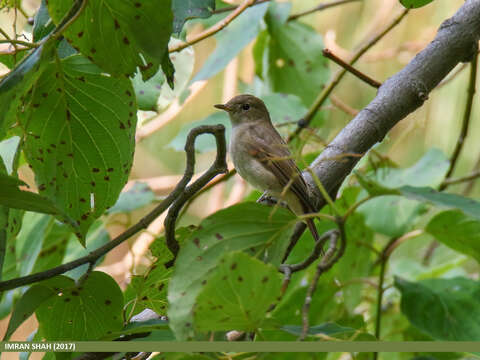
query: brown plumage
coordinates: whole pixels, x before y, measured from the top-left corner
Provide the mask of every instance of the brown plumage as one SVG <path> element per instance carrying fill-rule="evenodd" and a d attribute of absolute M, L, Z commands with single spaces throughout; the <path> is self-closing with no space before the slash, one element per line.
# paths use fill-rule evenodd
<path fill-rule="evenodd" d="M 298 215 L 312 213 L 316 211 L 310 200 L 307 186 L 298 167 L 293 160 L 287 145 L 272 125 L 268 111 L 263 101 L 251 95 L 238 95 L 225 104 L 214 105 L 218 108 L 228 112 L 232 123 L 233 128 L 230 143 L 230 153 L 237 172 L 248 182 L 255 187 L 285 201 L 293 212 Z M 312 218 L 305 221 L 315 240 L 318 241 L 319 237 Z"/>

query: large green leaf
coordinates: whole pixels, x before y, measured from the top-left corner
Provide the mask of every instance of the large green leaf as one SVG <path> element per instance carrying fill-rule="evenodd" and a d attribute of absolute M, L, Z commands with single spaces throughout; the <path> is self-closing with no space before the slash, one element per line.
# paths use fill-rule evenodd
<path fill-rule="evenodd" d="M 288 211 L 279 207 L 274 213 L 272 208 L 253 203 L 242 203 L 220 211 L 203 220 L 198 229 L 193 232 L 182 247 L 175 262 L 175 268 L 169 286 L 168 298 L 170 305 L 168 313 L 171 327 L 178 339 L 185 339 L 192 336 L 193 309 L 196 299 L 202 288 L 202 282 L 208 278 L 210 271 L 219 265 L 219 260 L 224 254 L 234 251 L 248 251 L 253 255 L 262 256 L 266 261 L 279 266 L 293 228 L 294 216 Z"/>
<path fill-rule="evenodd" d="M 247 9 L 227 27 L 217 34 L 217 47 L 205 62 L 203 66 L 192 81 L 205 80 L 215 75 L 225 68 L 231 60 L 235 58 L 242 49 L 254 40 L 260 30 L 260 23 L 264 16 L 269 4 L 265 3 Z"/>
<path fill-rule="evenodd" d="M 127 1 L 106 0 L 102 1 L 88 1 L 80 16 L 62 33 L 72 45 L 107 72 L 117 76 L 124 75 L 133 75 L 138 66 L 146 78 L 155 73 L 166 53 L 168 42 L 171 34 L 173 17 L 170 0 L 153 1 L 143 0 Z M 72 6 L 75 0 L 49 0 L 48 7 L 51 17 L 57 25 Z"/>
<path fill-rule="evenodd" d="M 475 258 L 480 263 L 480 221 L 473 219 L 459 211 L 455 210 L 440 212 L 435 217 L 431 219 L 426 228 L 426 231 L 436 238 L 439 241 L 451 248 L 457 251 Z"/>
<path fill-rule="evenodd" d="M 178 33 L 181 31 L 184 24 L 187 20 L 194 18 L 207 18 L 211 16 L 214 9 L 215 11 L 215 0 L 172 0 L 172 7 L 174 16 L 173 25 L 173 32 Z"/>
<path fill-rule="evenodd" d="M 404 7 L 409 9 L 412 8 L 417 8 L 422 7 L 432 2 L 434 0 L 400 0 L 400 2 Z"/>
<path fill-rule="evenodd" d="M 282 278 L 276 267 L 264 263 L 241 252 L 231 252 L 221 258 L 220 264 L 202 284 L 203 288 L 197 298 L 194 308 L 194 325 L 196 330 L 203 332 L 233 329 L 247 331 L 253 331 L 261 327 L 266 319 L 265 315 L 271 305 L 275 303 L 277 298 L 280 294 Z"/>
<path fill-rule="evenodd" d="M 16 304 L 9 322 L 7 330 L 2 341 L 8 341 L 10 337 L 21 324 L 30 317 L 41 304 L 58 293 L 54 288 L 59 288 L 67 284 L 66 278 L 62 276 L 59 276 L 40 283 L 33 286 L 26 291 L 18 301 Z"/>
<path fill-rule="evenodd" d="M 414 200 L 406 199 L 400 196 L 390 196 L 386 195 L 369 201 L 359 207 L 358 211 L 364 215 L 368 226 L 369 226 L 377 232 L 393 237 L 401 236 L 412 226 L 422 211 L 423 205 Z M 449 163 L 448 159 L 440 150 L 432 149 L 425 154 L 420 160 L 411 167 L 403 169 L 380 168 L 373 174 L 373 179 L 385 187 L 397 187 L 406 185 L 419 186 L 429 186 L 436 187 L 442 182 L 445 175 L 448 170 Z"/>
<path fill-rule="evenodd" d="M 20 190 L 17 186 L 26 184 L 13 177 L 0 173 L 0 205 L 10 208 L 20 209 L 24 210 L 44 213 L 49 214 L 58 214 L 59 210 L 51 200 L 32 192 Z"/>
<path fill-rule="evenodd" d="M 122 293 L 116 282 L 106 273 L 98 272 L 91 272 L 83 284 L 77 287 L 74 281 L 68 278 L 66 284 L 58 289 L 57 295 L 42 303 L 35 312 L 39 323 L 39 330 L 47 341 L 73 340 L 77 341 L 86 340 L 95 340 L 105 335 L 109 332 L 117 331 L 122 328 L 122 316 L 123 298 Z"/>
<path fill-rule="evenodd" d="M 266 18 L 267 25 L 270 36 L 261 61 L 269 66 L 263 66 L 263 78 L 266 79 L 275 92 L 295 94 L 300 97 L 306 106 L 310 106 L 321 88 L 329 78 L 329 71 L 326 58 L 322 56 L 323 44 L 321 36 L 310 26 L 294 21 L 285 23 L 287 13 L 284 7 L 278 4 L 272 4 L 269 8 Z"/>
<path fill-rule="evenodd" d="M 395 285 L 401 293 L 401 311 L 413 325 L 436 340 L 451 341 L 480 341 L 480 282 L 469 279 L 457 277 L 449 279 L 431 279 L 418 282 L 410 282 L 396 277 Z"/>
<path fill-rule="evenodd" d="M 139 182 L 135 182 L 131 188 L 127 191 L 121 193 L 115 205 L 108 210 L 108 214 L 121 213 L 128 213 L 143 207 L 152 203 L 155 199 L 155 195 L 148 185 L 144 183 Z"/>
<path fill-rule="evenodd" d="M 52 42 L 48 41 L 43 44 L 34 50 L 26 57 L 6 76 L 0 82 L 0 138 L 4 138 L 7 128 L 16 121 L 17 109 L 20 105 L 24 94 L 28 92 L 35 81 L 42 73 L 48 61 L 53 55 L 53 47 Z"/>
<path fill-rule="evenodd" d="M 27 107 L 22 117 L 22 123 L 28 135 L 25 142 L 24 151 L 29 163 L 33 168 L 40 193 L 48 198 L 63 212 L 76 222 L 77 236 L 83 239 L 92 222 L 104 213 L 106 209 L 115 203 L 120 192 L 127 180 L 133 157 L 136 120 L 136 109 L 133 89 L 129 80 L 124 78 L 114 78 L 102 74 L 101 70 L 79 54 L 51 63 L 36 83 Z"/>
<path fill-rule="evenodd" d="M 50 227 L 53 219 L 47 215 L 29 212 L 27 212 L 24 217 L 22 227 L 15 242 L 15 246 L 17 265 L 17 269 L 20 276 L 24 276 L 30 274 L 41 251 L 44 238 Z"/>

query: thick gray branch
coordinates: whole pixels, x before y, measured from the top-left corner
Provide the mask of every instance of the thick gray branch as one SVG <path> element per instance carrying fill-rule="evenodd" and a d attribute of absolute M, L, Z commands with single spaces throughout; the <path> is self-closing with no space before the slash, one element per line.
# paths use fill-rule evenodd
<path fill-rule="evenodd" d="M 406 67 L 383 83 L 373 101 L 365 108 L 344 128 L 311 165 L 314 172 L 329 193 L 334 193 L 353 168 L 361 156 L 348 156 L 352 154 L 364 155 L 375 143 L 380 142 L 394 125 L 421 106 L 429 94 L 452 69 L 460 62 L 470 61 L 478 48 L 478 41 L 480 37 L 480 0 L 467 0 L 454 16 L 443 23 L 439 29 L 435 39 L 410 62 Z M 312 188 L 316 188 L 312 177 L 308 172 L 304 172 L 304 176 Z M 317 191 L 316 196 L 319 207 L 324 205 L 320 195 Z"/>

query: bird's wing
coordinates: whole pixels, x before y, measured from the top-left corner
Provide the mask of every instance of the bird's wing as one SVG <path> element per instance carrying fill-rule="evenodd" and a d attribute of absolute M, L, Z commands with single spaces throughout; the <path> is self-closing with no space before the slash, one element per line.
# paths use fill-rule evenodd
<path fill-rule="evenodd" d="M 271 133 L 270 136 L 277 137 L 267 142 L 254 128 L 253 134 L 255 134 L 256 141 L 250 145 L 248 150 L 251 156 L 257 159 L 266 169 L 274 174 L 283 187 L 287 187 L 296 195 L 303 207 L 305 212 L 314 212 L 315 209 L 309 198 L 307 186 L 301 172 L 293 160 L 287 145 L 278 133 Z"/>

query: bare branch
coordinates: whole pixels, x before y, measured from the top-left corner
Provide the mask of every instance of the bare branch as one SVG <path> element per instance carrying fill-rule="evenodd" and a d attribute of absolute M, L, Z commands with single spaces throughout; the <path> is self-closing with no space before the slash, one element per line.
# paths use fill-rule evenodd
<path fill-rule="evenodd" d="M 377 95 L 368 106 L 363 109 L 335 138 L 315 160 L 311 166 L 323 185 L 328 190 L 337 189 L 362 156 L 344 156 L 348 153 L 365 154 L 376 143 L 382 141 L 390 129 L 409 114 L 419 108 L 428 97 L 428 95 L 453 68 L 460 62 L 471 61 L 478 50 L 478 41 L 480 37 L 480 1 L 472 0 L 467 0 L 452 18 L 445 21 L 441 26 L 434 40 L 405 67 L 399 72 L 385 81 L 379 89 Z M 304 176 L 315 192 L 315 183 L 308 172 L 304 172 Z M 321 194 L 316 190 L 316 200 L 319 208 L 324 205 Z M 335 161 L 330 159 L 342 157 L 343 161 Z"/>

